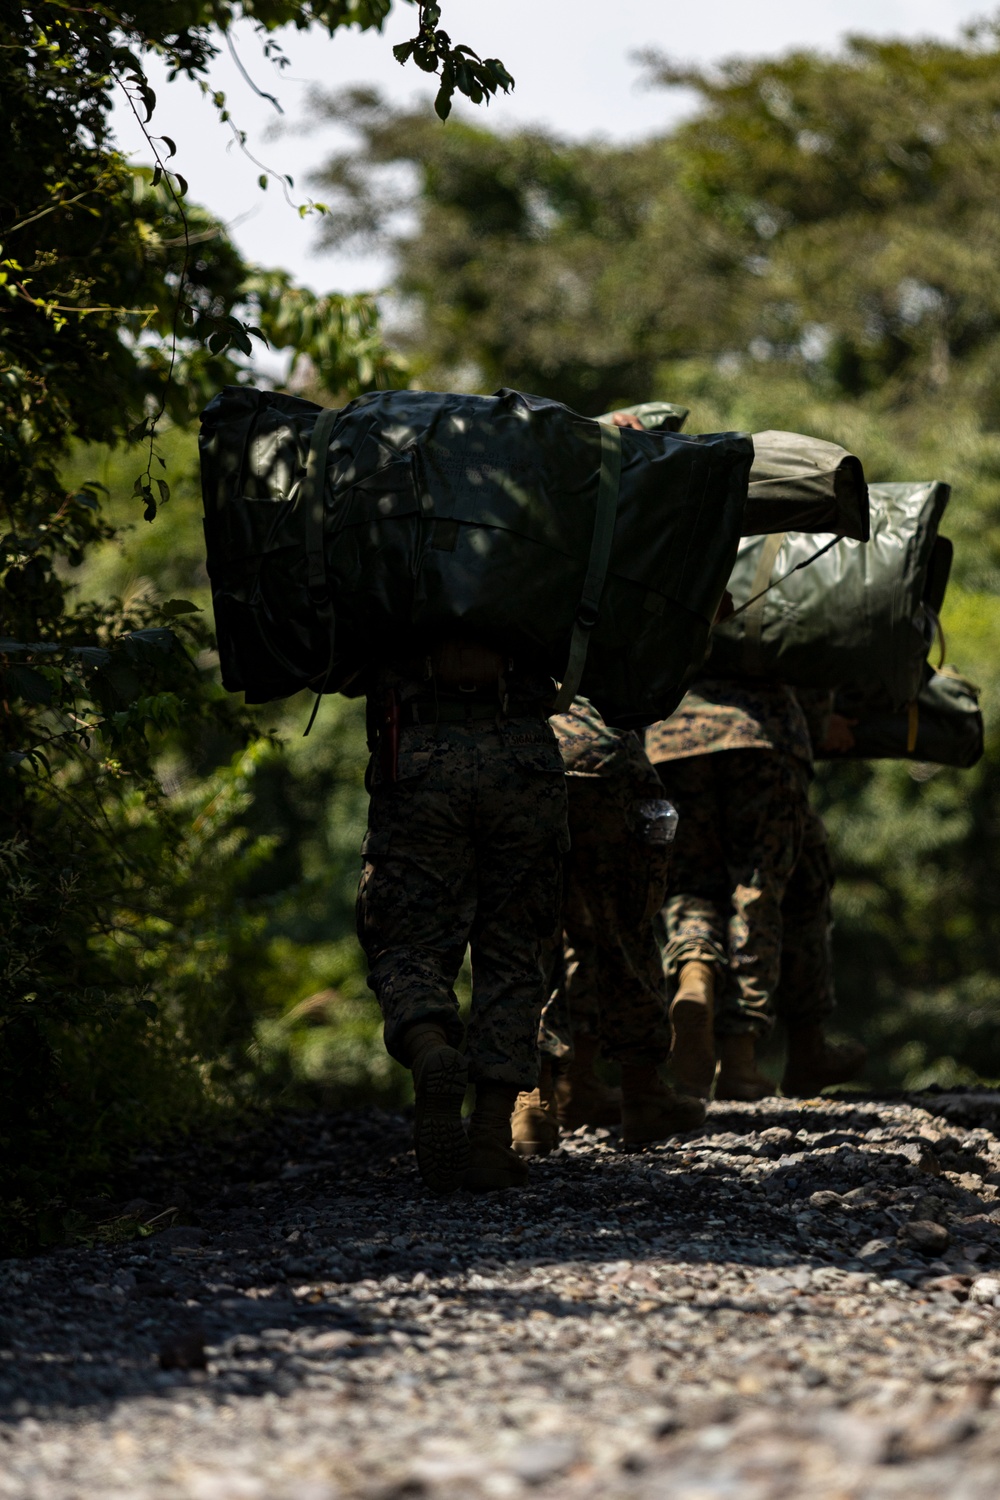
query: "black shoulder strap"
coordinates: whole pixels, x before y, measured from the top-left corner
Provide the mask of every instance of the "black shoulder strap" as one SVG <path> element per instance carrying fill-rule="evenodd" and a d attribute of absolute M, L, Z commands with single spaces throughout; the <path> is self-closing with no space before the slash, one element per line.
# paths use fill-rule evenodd
<path fill-rule="evenodd" d="M 601 463 L 593 531 L 587 572 L 573 630 L 565 675 L 553 707 L 553 713 L 566 713 L 579 689 L 588 651 L 590 634 L 597 622 L 612 547 L 619 495 L 621 464 L 621 433 L 618 427 L 609 423 L 600 423 Z"/>
<path fill-rule="evenodd" d="M 335 644 L 335 618 L 326 570 L 324 540 L 326 457 L 332 429 L 340 413 L 338 409 L 324 409 L 318 416 L 313 430 L 299 502 L 304 509 L 308 588 L 320 619 L 328 627 L 330 648 L 328 665 L 317 695 L 304 735 L 311 730 L 321 698 L 329 679 L 333 664 Z"/>

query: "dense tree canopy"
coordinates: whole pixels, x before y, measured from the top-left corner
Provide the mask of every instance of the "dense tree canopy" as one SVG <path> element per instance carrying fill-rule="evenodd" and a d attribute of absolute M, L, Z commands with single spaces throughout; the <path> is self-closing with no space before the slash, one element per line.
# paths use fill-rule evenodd
<path fill-rule="evenodd" d="M 320 179 L 336 207 L 323 232 L 328 243 L 361 234 L 396 246 L 399 287 L 415 311 L 410 340 L 432 380 L 476 370 L 482 384 L 511 379 L 599 409 L 612 398 L 650 390 L 665 359 L 751 352 L 809 366 L 843 396 L 876 390 L 901 398 L 944 385 L 952 359 L 991 401 L 998 350 L 1000 281 L 995 254 L 998 210 L 990 187 L 1000 165 L 1000 32 L 991 23 L 962 45 L 878 43 L 855 38 L 836 59 L 798 53 L 778 60 L 735 61 L 707 74 L 647 59 L 655 79 L 695 90 L 700 102 L 693 119 L 666 136 L 629 148 L 572 144 L 534 132 L 494 134 L 478 123 L 436 133 L 427 112 L 400 112 L 365 91 L 326 101 L 328 116 L 356 126 L 358 147 L 333 159 Z M 398 234 L 398 174 L 388 178 L 377 169 L 404 165 L 416 173 L 418 229 Z"/>
<path fill-rule="evenodd" d="M 238 17 L 252 20 L 271 54 L 281 57 L 275 31 L 282 26 L 381 27 L 392 0 L 212 0 L 79 6 L 39 0 L 0 13 L 0 87 L 4 125 L 0 202 L 0 788 L 0 1169 L 30 1195 L 32 1182 L 58 1182 L 63 1161 L 99 1162 L 107 1142 L 205 1095 L 203 1062 L 236 1047 L 243 1068 L 253 1008 L 239 970 L 252 962 L 254 921 L 236 894 L 266 848 L 237 827 L 265 748 L 217 684 L 208 629 L 193 601 L 146 594 L 81 596 L 74 579 L 96 546 L 110 543 L 122 511 L 87 470 L 67 487 L 65 465 L 80 443 L 126 444 L 134 514 L 152 522 L 179 478 L 168 466 L 170 428 L 187 422 L 223 382 L 247 379 L 254 341 L 286 348 L 335 399 L 401 379 L 402 367 L 379 337 L 376 307 L 369 296 L 315 298 L 279 272 L 246 265 L 211 212 L 190 203 L 169 127 L 169 102 L 156 100 L 143 68 L 148 53 L 201 82 L 225 31 Z M 415 36 L 397 54 L 438 78 L 438 113 L 446 116 L 455 91 L 477 102 L 512 83 L 501 62 L 481 59 L 442 30 L 439 5 L 414 3 Z M 133 172 L 114 146 L 109 108 L 124 93 L 146 134 L 151 166 Z M 206 776 L 190 798 L 166 796 L 160 768 L 164 755 L 185 757 Z M 228 102 L 213 94 L 224 127 Z"/>

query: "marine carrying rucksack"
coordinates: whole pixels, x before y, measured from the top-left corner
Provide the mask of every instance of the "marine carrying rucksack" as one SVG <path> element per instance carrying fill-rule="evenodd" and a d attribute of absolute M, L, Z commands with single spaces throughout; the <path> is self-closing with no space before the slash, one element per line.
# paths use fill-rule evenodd
<path fill-rule="evenodd" d="M 727 433 L 694 437 L 613 428 L 580 416 L 559 403 L 506 390 L 492 397 L 401 391 L 367 394 L 338 412 L 286 395 L 229 386 L 203 412 L 201 446 L 206 538 L 223 682 L 256 703 L 307 688 L 338 691 L 369 664 L 409 657 L 447 635 L 468 634 L 562 680 L 563 692 L 584 691 L 610 724 L 639 725 L 663 717 L 676 706 L 687 669 L 700 658 L 743 531 L 752 444 L 745 434 Z"/>
<path fill-rule="evenodd" d="M 872 528 L 868 544 L 791 532 L 750 538 L 741 543 L 729 587 L 739 612 L 713 630 L 709 669 L 713 674 L 773 678 L 806 688 L 835 688 L 846 684 L 882 695 L 892 710 L 903 708 L 919 693 L 951 562 L 951 543 L 938 536 L 938 527 L 950 493 L 947 483 L 925 482 L 870 485 Z"/>

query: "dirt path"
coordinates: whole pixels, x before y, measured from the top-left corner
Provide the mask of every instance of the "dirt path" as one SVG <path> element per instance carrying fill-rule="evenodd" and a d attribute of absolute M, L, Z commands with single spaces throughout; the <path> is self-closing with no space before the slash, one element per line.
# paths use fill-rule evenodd
<path fill-rule="evenodd" d="M 878 1498 L 996 1500 L 1000 1479 L 1000 1095 L 984 1094 L 714 1108 L 705 1129 L 661 1148 L 624 1155 L 608 1132 L 573 1136 L 516 1197 L 432 1201 L 419 1190 L 403 1119 L 378 1113 L 287 1118 L 222 1147 L 140 1163 L 145 1199 L 159 1205 L 181 1200 L 183 1223 L 143 1241 L 0 1264 L 0 1497 L 4 1500 L 325 1500 L 400 1497 L 733 1500 Z"/>

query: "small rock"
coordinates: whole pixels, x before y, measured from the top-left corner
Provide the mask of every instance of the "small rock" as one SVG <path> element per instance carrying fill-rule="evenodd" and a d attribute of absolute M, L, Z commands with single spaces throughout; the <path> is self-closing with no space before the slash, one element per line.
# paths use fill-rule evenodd
<path fill-rule="evenodd" d="M 841 1207 L 842 1201 L 840 1194 L 830 1190 L 819 1190 L 811 1194 L 808 1200 L 810 1207 L 816 1209 L 834 1209 Z"/>
<path fill-rule="evenodd" d="M 195 1226 L 185 1225 L 171 1225 L 156 1234 L 152 1241 L 153 1245 L 157 1248 L 171 1249 L 176 1248 L 196 1248 L 206 1244 L 208 1236 L 202 1229 Z"/>
<path fill-rule="evenodd" d="M 1000 1278 L 993 1276 L 979 1276 L 974 1280 L 969 1288 L 968 1296 L 971 1302 L 979 1304 L 991 1305 L 1000 1294 Z"/>
<path fill-rule="evenodd" d="M 874 1239 L 865 1243 L 857 1253 L 860 1260 L 868 1260 L 889 1254 L 894 1247 L 888 1242 L 882 1239 Z"/>
<path fill-rule="evenodd" d="M 944 1226 L 929 1220 L 915 1220 L 903 1226 L 899 1236 L 901 1242 L 909 1247 L 914 1248 L 927 1255 L 938 1255 L 950 1244 L 950 1234 Z"/>
<path fill-rule="evenodd" d="M 927 1175 L 938 1176 L 942 1175 L 942 1168 L 934 1152 L 926 1145 L 922 1143 L 908 1142 L 896 1146 L 897 1152 L 905 1158 L 920 1171 Z"/>
<path fill-rule="evenodd" d="M 564 1471 L 573 1463 L 577 1453 L 576 1443 L 566 1439 L 552 1438 L 527 1443 L 513 1454 L 508 1465 L 511 1472 L 528 1485 L 538 1485 Z"/>
<path fill-rule="evenodd" d="M 136 1285 L 130 1290 L 129 1296 L 138 1299 L 169 1299 L 176 1295 L 175 1289 L 166 1283 L 151 1278 L 137 1281 Z"/>
<path fill-rule="evenodd" d="M 946 1275 L 931 1278 L 921 1283 L 921 1290 L 927 1292 L 943 1292 L 952 1294 L 960 1300 L 964 1300 L 968 1297 L 971 1278 L 963 1275 Z"/>
<path fill-rule="evenodd" d="M 207 1368 L 207 1361 L 204 1330 L 198 1327 L 178 1334 L 163 1344 L 159 1351 L 158 1360 L 161 1370 L 203 1370 Z"/>

